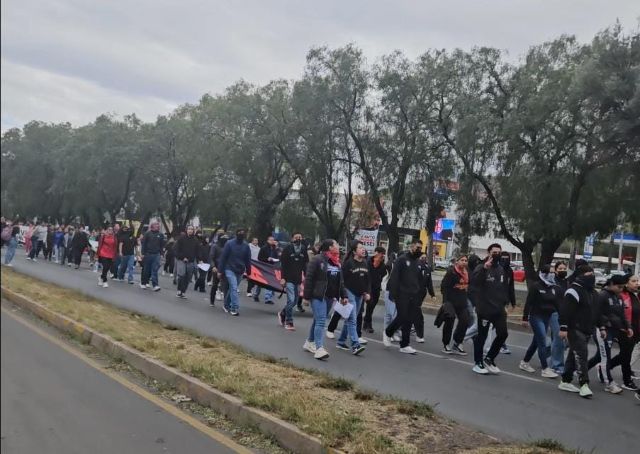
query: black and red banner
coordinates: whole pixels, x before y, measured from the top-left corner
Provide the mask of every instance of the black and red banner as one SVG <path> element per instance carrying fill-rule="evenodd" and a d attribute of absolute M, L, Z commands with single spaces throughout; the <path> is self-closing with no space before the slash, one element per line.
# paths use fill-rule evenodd
<path fill-rule="evenodd" d="M 281 277 L 281 270 L 279 264 L 275 265 L 263 262 L 252 260 L 251 263 L 251 272 L 246 277 L 257 286 L 279 292 L 283 292 L 285 287 L 280 283 Z"/>

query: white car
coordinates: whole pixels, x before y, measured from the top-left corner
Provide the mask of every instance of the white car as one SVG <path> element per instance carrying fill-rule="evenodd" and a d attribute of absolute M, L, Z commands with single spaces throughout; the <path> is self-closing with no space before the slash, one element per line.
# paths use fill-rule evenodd
<path fill-rule="evenodd" d="M 604 274 L 604 273 L 598 270 L 594 271 L 596 286 L 600 287 L 604 286 L 608 278 Z"/>

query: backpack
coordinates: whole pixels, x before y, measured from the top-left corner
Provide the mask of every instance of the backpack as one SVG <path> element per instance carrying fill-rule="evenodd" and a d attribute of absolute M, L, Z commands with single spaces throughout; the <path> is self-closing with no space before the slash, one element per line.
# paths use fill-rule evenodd
<path fill-rule="evenodd" d="M 11 226 L 7 226 L 5 227 L 4 227 L 1 233 L 1 237 L 2 241 L 7 242 L 11 240 L 12 227 Z"/>

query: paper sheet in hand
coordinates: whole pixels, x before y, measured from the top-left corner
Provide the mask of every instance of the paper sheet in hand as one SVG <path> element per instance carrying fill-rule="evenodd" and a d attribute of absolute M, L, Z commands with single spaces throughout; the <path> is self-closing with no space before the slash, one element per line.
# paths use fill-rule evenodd
<path fill-rule="evenodd" d="M 342 318 L 347 319 L 351 313 L 354 307 L 354 305 L 350 303 L 345 304 L 347 305 L 343 305 L 339 302 L 336 302 L 335 306 L 334 304 L 334 309 Z"/>
<path fill-rule="evenodd" d="M 90 240 L 88 242 L 90 247 L 95 251 L 97 251 L 99 245 L 98 241 Z"/>
<path fill-rule="evenodd" d="M 207 271 L 209 270 L 211 265 L 207 263 L 201 263 L 197 265 L 199 269 L 200 269 L 205 272 L 209 272 Z"/>

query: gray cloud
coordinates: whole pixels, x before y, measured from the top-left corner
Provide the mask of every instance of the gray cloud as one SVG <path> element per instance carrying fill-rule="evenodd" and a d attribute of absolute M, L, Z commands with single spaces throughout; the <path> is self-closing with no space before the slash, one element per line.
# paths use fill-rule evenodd
<path fill-rule="evenodd" d="M 542 1 L 538 0 L 394 1 L 371 0 L 308 2 L 295 1 L 113 0 L 106 2 L 88 2 L 81 0 L 5 0 L 2 4 L 2 131 L 34 119 L 82 124 L 105 112 L 123 114 L 135 112 L 148 121 L 182 103 L 195 102 L 206 92 L 216 93 L 240 78 L 261 84 L 275 78 L 296 78 L 302 73 L 306 53 L 310 47 L 320 45 L 339 46 L 352 41 L 362 48 L 370 60 L 399 48 L 413 58 L 428 48 L 469 48 L 483 44 L 507 50 L 514 60 L 529 47 L 564 34 L 574 34 L 584 42 L 617 19 L 628 29 L 637 27 L 639 10 L 631 0 Z"/>

